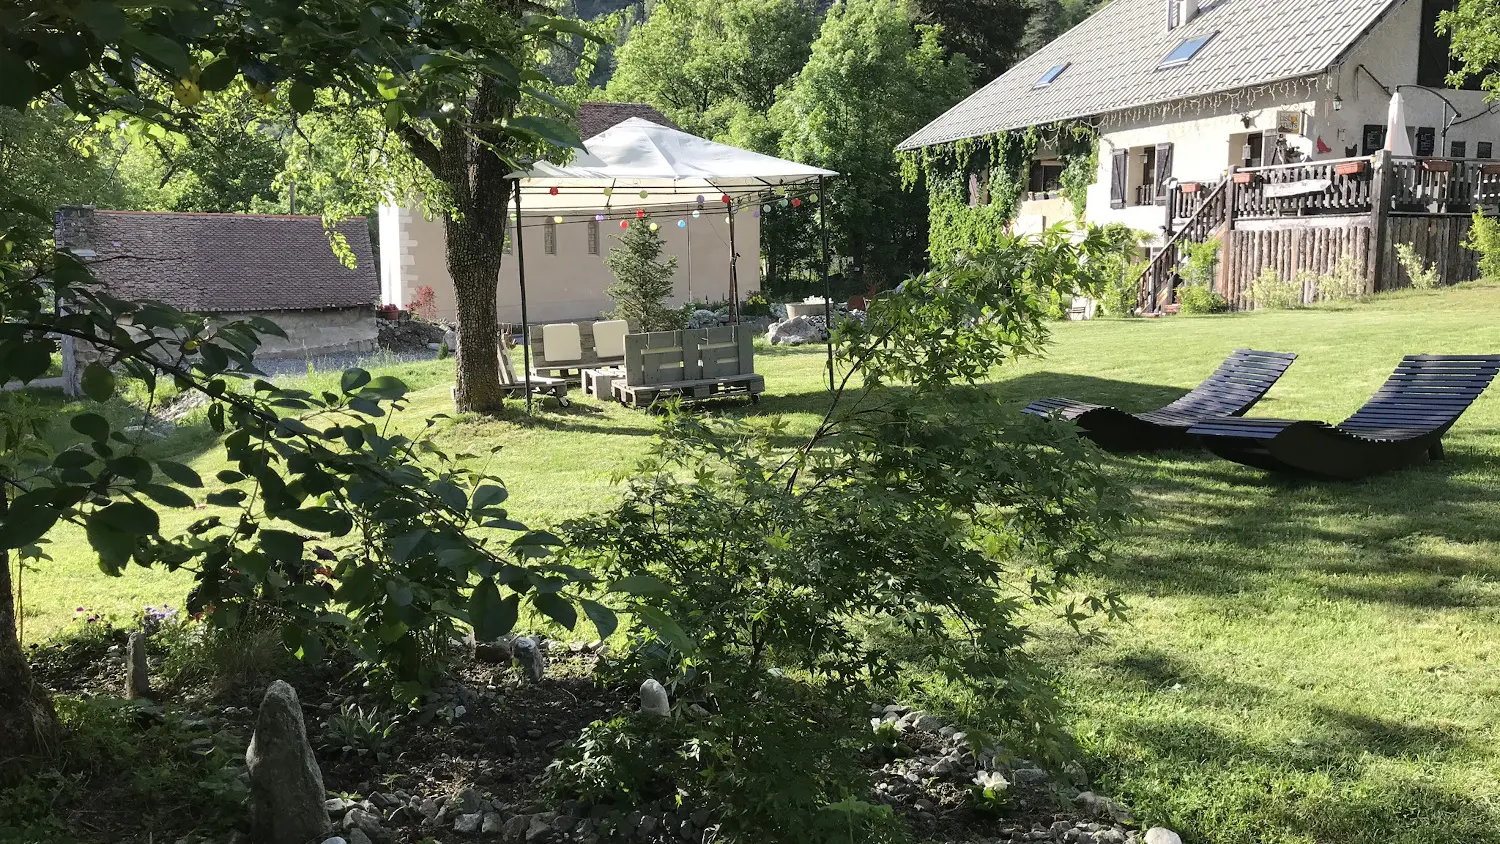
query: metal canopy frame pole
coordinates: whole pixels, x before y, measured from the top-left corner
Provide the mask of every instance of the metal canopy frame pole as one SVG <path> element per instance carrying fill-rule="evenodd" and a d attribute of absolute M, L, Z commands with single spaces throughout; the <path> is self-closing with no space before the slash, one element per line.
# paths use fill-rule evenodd
<path fill-rule="evenodd" d="M 533 401 L 530 359 L 530 340 L 525 273 L 524 240 L 522 233 L 524 228 L 522 213 L 522 193 L 523 187 L 521 181 L 517 180 L 515 188 L 516 227 L 515 248 L 517 259 L 523 338 L 524 373 L 527 409 L 529 414 L 533 409 Z"/>
<path fill-rule="evenodd" d="M 819 208 L 818 212 L 821 242 L 821 269 L 825 303 L 825 334 L 827 334 L 827 362 L 830 391 L 836 391 L 836 384 L 833 345 L 832 340 L 830 263 L 829 240 L 826 217 L 826 211 L 829 200 L 826 194 L 826 177 L 818 176 Z"/>
<path fill-rule="evenodd" d="M 730 263 L 730 318 L 731 324 L 738 325 L 740 321 L 739 317 L 737 263 L 738 255 L 736 243 L 735 220 L 735 210 L 732 201 L 728 206 L 729 243 L 731 252 Z"/>

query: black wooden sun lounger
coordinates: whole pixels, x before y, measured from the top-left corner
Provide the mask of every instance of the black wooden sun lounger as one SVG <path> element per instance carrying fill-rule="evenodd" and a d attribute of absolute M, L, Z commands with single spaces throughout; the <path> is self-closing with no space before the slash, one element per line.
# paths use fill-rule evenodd
<path fill-rule="evenodd" d="M 1406 357 L 1374 397 L 1350 418 L 1335 426 L 1323 422 L 1251 418 L 1208 420 L 1189 429 L 1211 452 L 1230 460 L 1266 470 L 1295 472 L 1337 479 L 1351 479 L 1402 468 L 1427 457 L 1442 458 L 1442 437 L 1500 373 L 1500 355 L 1446 356 L 1420 355 Z"/>
<path fill-rule="evenodd" d="M 1211 419 L 1241 416 L 1256 404 L 1296 360 L 1296 354 L 1238 349 L 1204 382 L 1177 400 L 1155 411 L 1133 414 L 1116 408 L 1061 398 L 1039 400 L 1025 408 L 1024 412 L 1039 416 L 1057 415 L 1078 425 L 1084 434 L 1102 447 L 1112 451 L 1138 451 L 1197 448 L 1197 442 L 1186 432 L 1194 425 Z"/>

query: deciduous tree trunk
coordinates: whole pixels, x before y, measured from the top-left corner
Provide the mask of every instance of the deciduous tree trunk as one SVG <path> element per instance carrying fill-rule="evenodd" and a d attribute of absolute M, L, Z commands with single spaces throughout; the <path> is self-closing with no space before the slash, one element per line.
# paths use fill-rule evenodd
<path fill-rule="evenodd" d="M 8 551 L 0 550 L 0 781 L 12 774 L 21 761 L 43 749 L 58 733 L 58 724 L 48 691 L 33 680 L 18 638 L 13 590 L 10 571 L 11 557 Z M 0 520 L 4 517 L 7 505 L 5 495 L 0 492 Z"/>
<path fill-rule="evenodd" d="M 478 412 L 494 412 L 502 409 L 504 397 L 500 384 L 497 340 L 499 333 L 497 287 L 503 249 L 504 228 L 497 243 L 484 231 L 485 226 L 469 218 L 456 218 L 449 214 L 447 221 L 447 260 L 455 291 L 458 342 L 456 403 L 459 410 Z"/>

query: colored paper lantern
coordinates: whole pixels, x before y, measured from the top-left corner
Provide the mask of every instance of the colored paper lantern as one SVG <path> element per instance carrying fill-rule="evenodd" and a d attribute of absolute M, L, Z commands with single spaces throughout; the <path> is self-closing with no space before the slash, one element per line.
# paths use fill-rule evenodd
<path fill-rule="evenodd" d="M 693 218 L 701 218 L 701 211 L 695 209 L 692 213 Z"/>
<path fill-rule="evenodd" d="M 606 215 L 602 213 L 595 215 L 595 222 L 602 222 L 606 219 Z"/>
<path fill-rule="evenodd" d="M 628 228 L 629 222 L 625 220 L 620 220 L 620 228 L 624 229 Z"/>
<path fill-rule="evenodd" d="M 815 204 L 821 200 L 818 193 L 812 193 L 809 198 L 811 202 Z"/>
<path fill-rule="evenodd" d="M 794 207 L 800 207 L 802 204 L 802 200 L 799 198 L 793 198 L 791 201 L 791 205 Z"/>
<path fill-rule="evenodd" d="M 610 196 L 614 193 L 613 188 L 607 187 L 603 189 L 603 194 L 606 196 Z"/>
<path fill-rule="evenodd" d="M 559 187 L 554 186 L 549 189 L 550 195 L 555 196 L 559 195 Z"/>
<path fill-rule="evenodd" d="M 730 195 L 724 194 L 721 198 L 721 202 L 727 205 L 732 203 L 732 199 Z"/>
<path fill-rule="evenodd" d="M 649 191 L 645 190 L 641 190 L 639 194 L 640 198 L 645 199 L 649 197 Z"/>
<path fill-rule="evenodd" d="M 646 211 L 639 209 L 636 213 L 637 219 L 644 219 L 646 216 Z"/>
<path fill-rule="evenodd" d="M 772 207 L 768 204 L 761 205 L 761 211 L 764 212 L 769 213 Z"/>
<path fill-rule="evenodd" d="M 650 231 L 655 232 L 659 230 L 659 224 L 652 222 L 649 227 Z"/>
<path fill-rule="evenodd" d="M 680 228 L 686 228 L 687 224 L 685 220 L 679 220 L 676 225 Z"/>
<path fill-rule="evenodd" d="M 789 203 L 788 199 L 782 198 L 779 203 L 780 207 L 784 208 L 788 207 Z"/>
<path fill-rule="evenodd" d="M 564 222 L 564 218 L 560 215 L 553 218 L 554 223 L 558 224 L 562 224 Z"/>
<path fill-rule="evenodd" d="M 696 203 L 701 206 L 705 203 L 705 195 L 698 195 L 696 198 Z"/>
<path fill-rule="evenodd" d="M 752 213 L 752 217 L 758 219 L 761 217 L 761 211 L 757 209 Z"/>

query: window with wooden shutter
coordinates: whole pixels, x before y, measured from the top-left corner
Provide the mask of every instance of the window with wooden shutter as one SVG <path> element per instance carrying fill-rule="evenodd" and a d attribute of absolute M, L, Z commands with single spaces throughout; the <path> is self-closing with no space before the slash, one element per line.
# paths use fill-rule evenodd
<path fill-rule="evenodd" d="M 1129 170 L 1129 152 L 1127 148 L 1113 151 L 1111 162 L 1111 190 L 1110 197 L 1111 207 L 1118 209 L 1126 207 Z"/>

